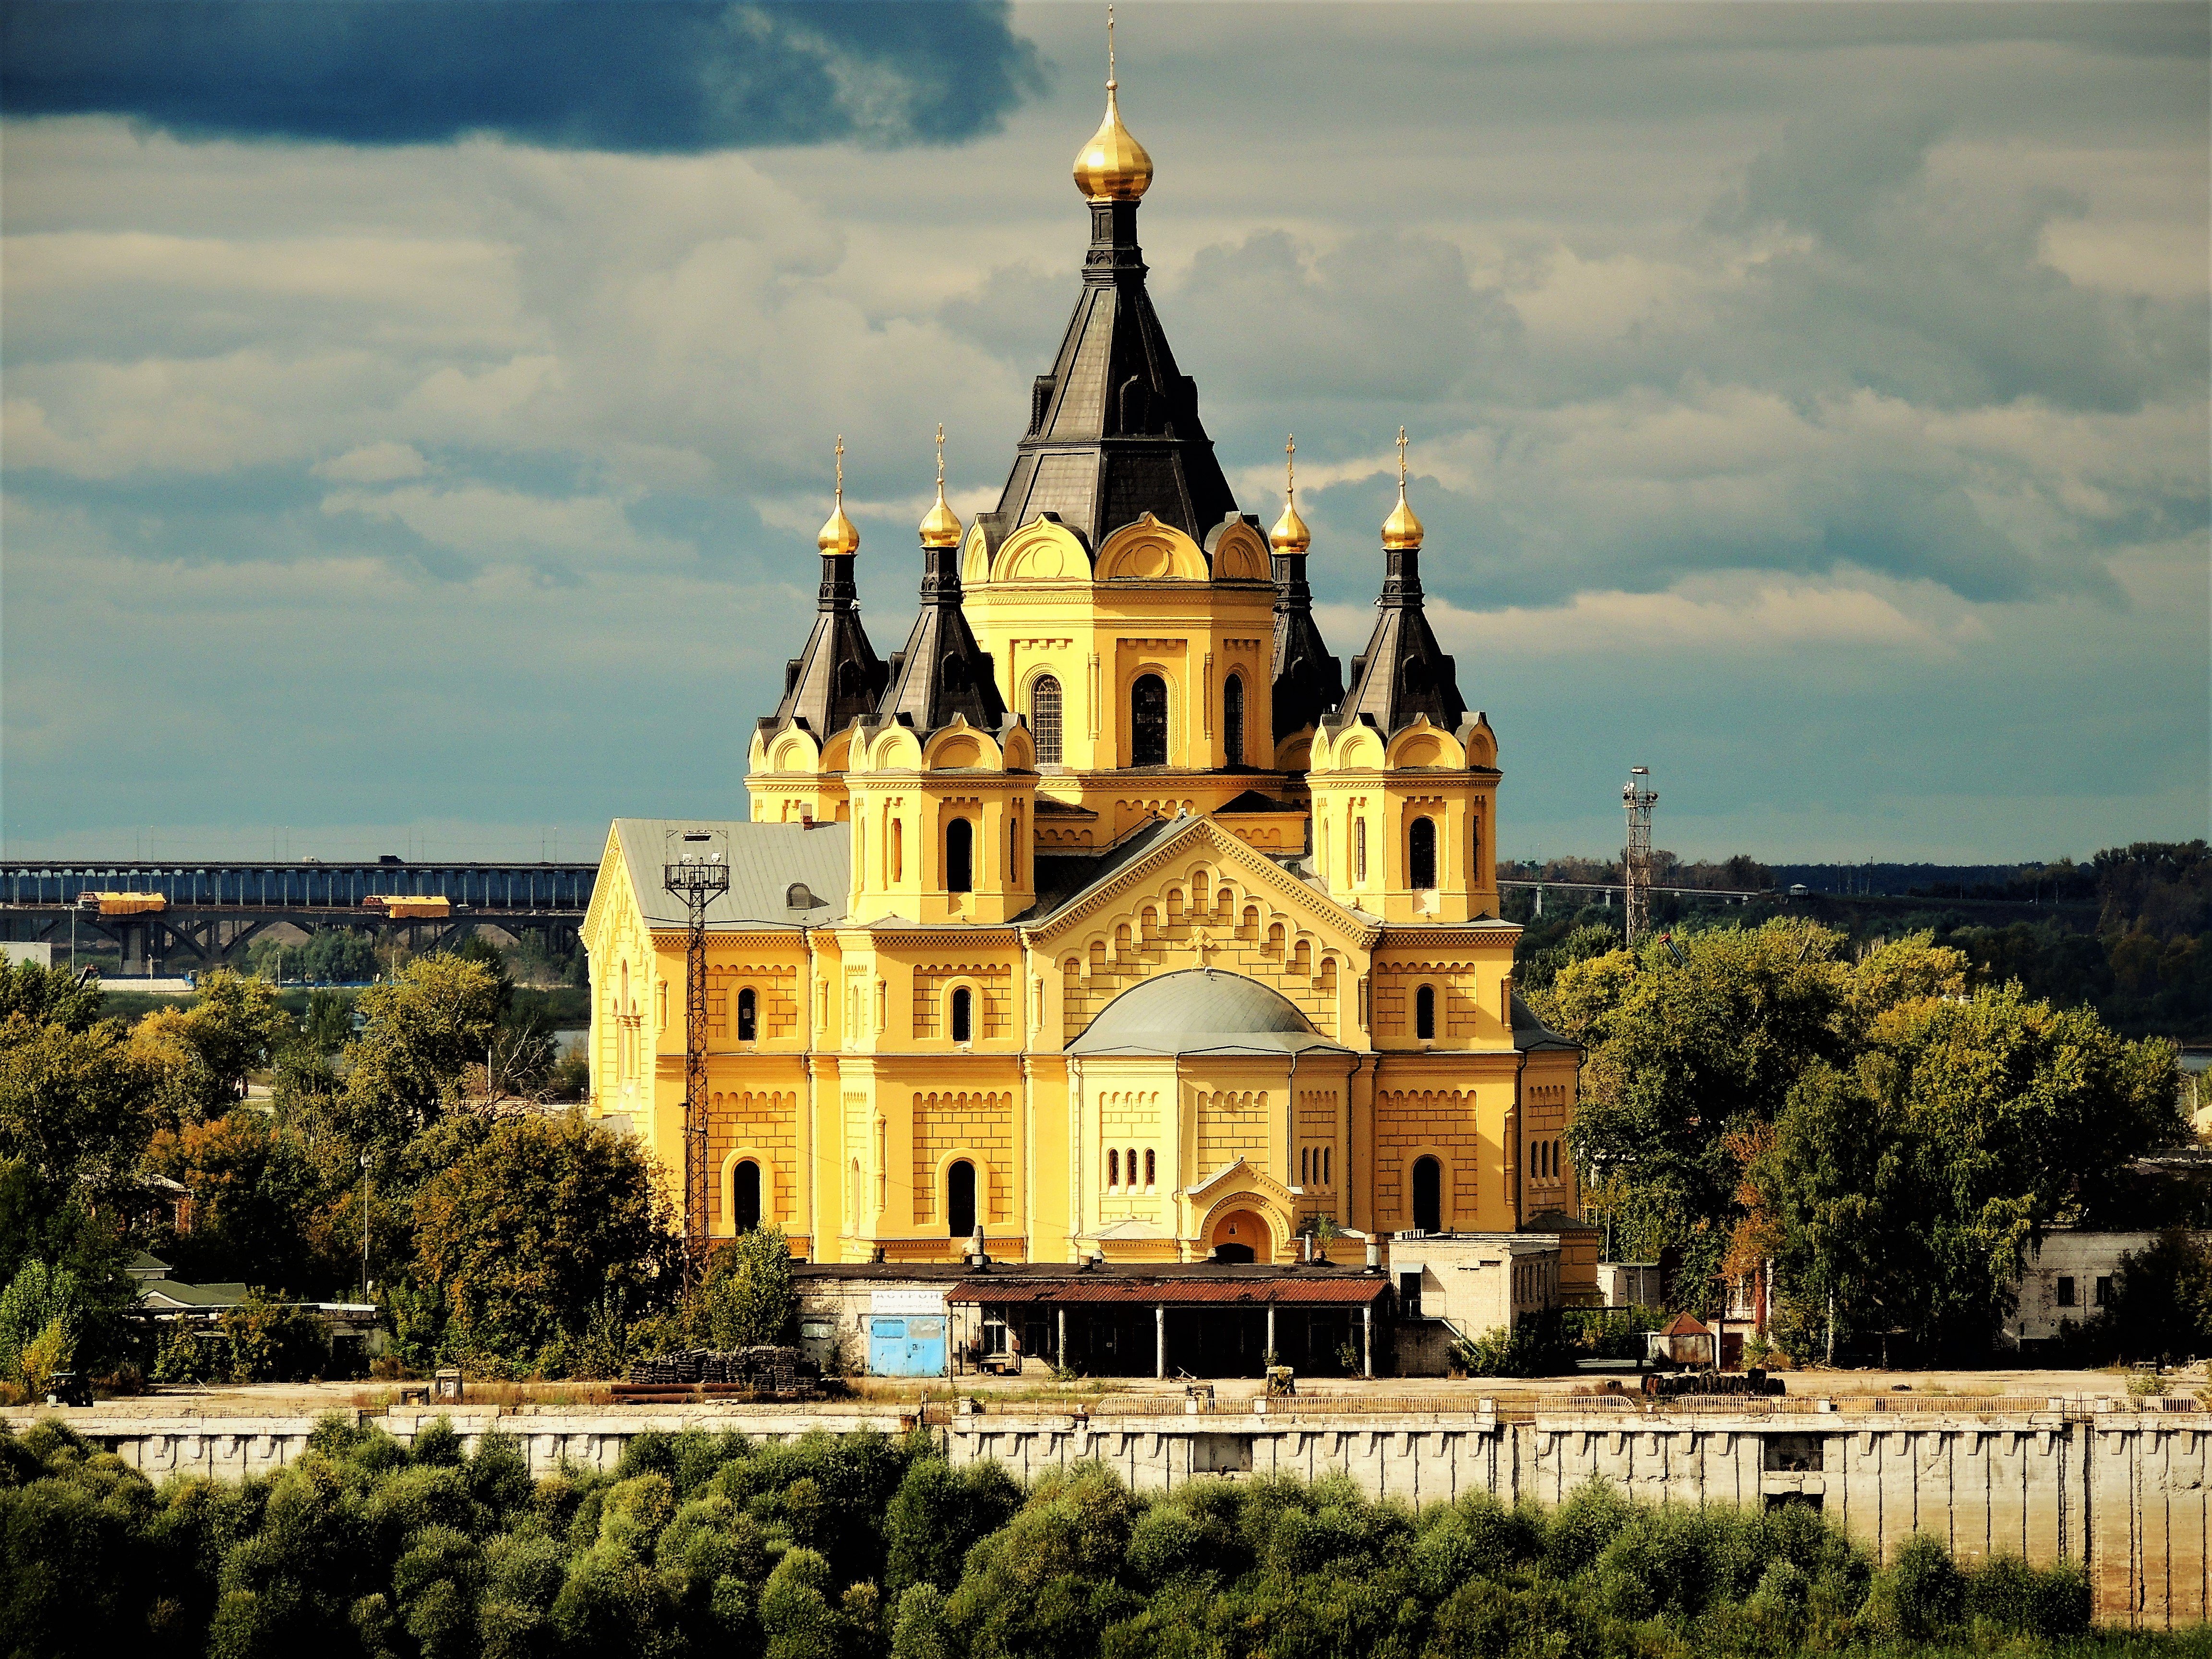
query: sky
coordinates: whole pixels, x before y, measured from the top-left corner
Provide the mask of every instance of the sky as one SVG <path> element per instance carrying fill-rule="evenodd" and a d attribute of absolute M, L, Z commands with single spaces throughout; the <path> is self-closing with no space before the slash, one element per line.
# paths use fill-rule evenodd
<path fill-rule="evenodd" d="M 1076 293 L 1088 222 L 1068 167 L 1103 103 L 1101 6 L 9 0 L 0 19 L 0 819 L 11 855 L 592 857 L 613 816 L 744 817 L 745 750 L 811 621 L 835 437 L 843 434 L 866 621 L 886 656 L 911 622 L 937 422 L 961 514 L 992 507 Z M 1323 631 L 1347 659 L 1366 642 L 1404 424 L 1432 621 L 1501 742 L 1500 852 L 1513 858 L 1617 849 L 1626 769 L 1653 769 L 1659 843 L 1687 858 L 2033 860 L 2206 834 L 2212 788 L 2211 15 L 2203 5 L 1122 4 L 1117 13 L 1121 110 L 1157 167 L 1139 219 L 1157 306 L 1243 509 L 1273 522 L 1291 430 Z"/>

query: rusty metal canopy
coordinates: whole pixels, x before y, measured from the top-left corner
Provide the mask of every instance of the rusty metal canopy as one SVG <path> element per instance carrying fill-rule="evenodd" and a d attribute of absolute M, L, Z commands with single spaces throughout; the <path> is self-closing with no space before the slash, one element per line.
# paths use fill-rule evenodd
<path fill-rule="evenodd" d="M 947 1303 L 1007 1304 L 1115 1304 L 1138 1307 L 1194 1305 L 1306 1305 L 1364 1306 L 1382 1299 L 1389 1291 L 1389 1280 L 1382 1275 L 1347 1275 L 1234 1279 L 1074 1277 L 1066 1279 L 958 1284 L 946 1292 Z"/>

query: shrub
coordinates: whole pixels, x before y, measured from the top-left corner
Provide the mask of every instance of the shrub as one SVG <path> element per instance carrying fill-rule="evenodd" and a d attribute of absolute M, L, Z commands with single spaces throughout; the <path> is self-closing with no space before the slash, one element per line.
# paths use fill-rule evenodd
<path fill-rule="evenodd" d="M 70 1368 L 86 1312 L 77 1276 L 67 1269 L 34 1260 L 26 1262 L 0 1296 L 0 1378 L 23 1385 L 33 1399 L 43 1395 L 54 1371 Z"/>
<path fill-rule="evenodd" d="M 304 1306 L 270 1298 L 257 1289 L 224 1314 L 220 1323 L 230 1350 L 230 1375 L 242 1382 L 291 1382 L 321 1376 L 330 1362 L 331 1341 L 327 1323 Z"/>

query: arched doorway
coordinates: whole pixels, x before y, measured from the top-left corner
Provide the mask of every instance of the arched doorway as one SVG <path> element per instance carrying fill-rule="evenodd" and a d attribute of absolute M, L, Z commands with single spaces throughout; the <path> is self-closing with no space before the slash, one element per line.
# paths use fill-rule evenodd
<path fill-rule="evenodd" d="M 738 1164 L 732 1173 L 732 1217 L 735 1231 L 741 1232 L 751 1231 L 760 1224 L 762 1214 L 760 1165 L 748 1158 Z"/>
<path fill-rule="evenodd" d="M 954 1238 L 968 1237 L 974 1233 L 976 1217 L 975 1165 L 964 1158 L 951 1164 L 946 1172 L 946 1210 L 949 1236 Z"/>
<path fill-rule="evenodd" d="M 1417 1231 L 1433 1233 L 1442 1231 L 1441 1172 L 1440 1162 L 1433 1157 L 1425 1156 L 1416 1160 L 1412 1173 L 1413 1228 Z"/>
<path fill-rule="evenodd" d="M 1217 1216 L 1209 1230 L 1208 1244 L 1214 1260 L 1224 1262 L 1271 1262 L 1274 1255 L 1272 1231 L 1264 1218 L 1249 1209 L 1234 1209 Z"/>

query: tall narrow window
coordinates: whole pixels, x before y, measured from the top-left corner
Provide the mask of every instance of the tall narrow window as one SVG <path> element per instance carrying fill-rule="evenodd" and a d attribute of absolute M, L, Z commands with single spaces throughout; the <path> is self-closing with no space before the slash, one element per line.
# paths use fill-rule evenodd
<path fill-rule="evenodd" d="M 738 1039 L 741 1042 L 753 1042 L 757 1038 L 757 994 L 751 988 L 739 991 L 738 1000 Z"/>
<path fill-rule="evenodd" d="M 1310 1149 L 1302 1149 L 1300 1156 L 1300 1185 L 1308 1184 L 1310 1178 Z"/>
<path fill-rule="evenodd" d="M 1436 1035 L 1436 993 L 1433 987 L 1421 986 L 1416 993 L 1415 1021 L 1417 1040 L 1433 1041 Z"/>
<path fill-rule="evenodd" d="M 1031 696 L 1031 726 L 1037 761 L 1041 766 L 1060 765 L 1062 761 L 1062 691 L 1057 678 L 1050 675 L 1041 676 L 1033 683 Z"/>
<path fill-rule="evenodd" d="M 1118 1188 L 1120 1185 L 1120 1157 L 1118 1148 L 1109 1148 L 1107 1152 L 1107 1176 L 1106 1185 L 1109 1190 Z"/>
<path fill-rule="evenodd" d="M 1365 819 L 1364 816 L 1355 819 L 1353 833 L 1353 861 L 1355 882 L 1364 883 L 1367 877 L 1367 844 Z"/>
<path fill-rule="evenodd" d="M 1331 1186 L 1333 1176 L 1333 1148 L 1324 1147 L 1322 1152 L 1322 1169 L 1321 1183 L 1326 1189 Z"/>
<path fill-rule="evenodd" d="M 739 1232 L 749 1231 L 759 1226 L 762 1215 L 760 1165 L 747 1159 L 738 1164 L 733 1171 L 732 1193 L 732 1216 L 735 1230 Z"/>
<path fill-rule="evenodd" d="M 1145 1185 L 1148 1190 L 1156 1186 L 1156 1151 L 1147 1148 L 1144 1155 L 1144 1178 Z"/>
<path fill-rule="evenodd" d="M 1226 763 L 1231 767 L 1241 767 L 1245 762 L 1244 727 L 1245 723 L 1244 686 L 1241 676 L 1231 674 L 1224 683 L 1223 708 L 1224 734 Z"/>
<path fill-rule="evenodd" d="M 1136 1148 L 1128 1148 L 1126 1154 L 1127 1161 L 1126 1166 L 1128 1186 L 1132 1191 L 1135 1190 L 1139 1183 L 1138 1165 L 1138 1153 Z"/>
<path fill-rule="evenodd" d="M 951 1039 L 958 1043 L 972 1041 L 972 993 L 968 988 L 955 989 L 951 994 L 950 1024 Z"/>
<path fill-rule="evenodd" d="M 1408 832 L 1408 884 L 1418 890 L 1437 887 L 1437 831 L 1434 818 L 1420 815 L 1411 821 Z"/>
<path fill-rule="evenodd" d="M 1164 682 L 1158 675 L 1148 674 L 1137 678 L 1131 690 L 1132 737 L 1132 765 L 1136 767 L 1163 766 L 1168 763 L 1168 696 Z"/>
<path fill-rule="evenodd" d="M 945 833 L 946 881 L 948 890 L 954 892 L 969 892 L 973 890 L 973 824 L 965 817 L 954 817 L 948 822 Z"/>
<path fill-rule="evenodd" d="M 890 822 L 888 829 L 889 842 L 888 863 L 890 880 L 894 883 L 902 880 L 903 828 L 902 818 L 893 817 Z"/>
<path fill-rule="evenodd" d="M 1415 1230 L 1425 1232 L 1442 1231 L 1441 1181 L 1441 1165 L 1435 1158 L 1424 1156 L 1416 1161 L 1412 1175 L 1413 1223 Z"/>
<path fill-rule="evenodd" d="M 963 1159 L 956 1161 L 949 1166 L 946 1176 L 946 1211 L 949 1237 L 965 1237 L 973 1234 L 976 1223 L 975 1171 L 974 1164 Z"/>

